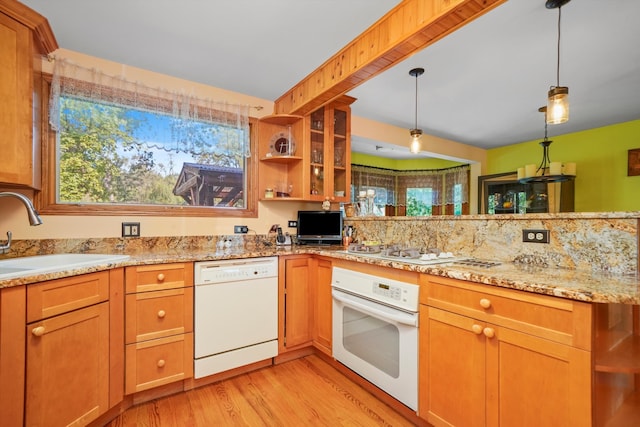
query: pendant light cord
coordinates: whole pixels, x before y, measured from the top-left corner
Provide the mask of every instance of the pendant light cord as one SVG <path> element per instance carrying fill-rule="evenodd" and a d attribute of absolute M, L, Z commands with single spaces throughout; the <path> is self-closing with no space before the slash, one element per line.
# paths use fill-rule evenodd
<path fill-rule="evenodd" d="M 557 31 L 558 35 L 557 40 L 557 87 L 561 86 L 560 85 L 559 83 L 560 65 L 560 49 L 561 43 L 560 45 L 561 33 L 561 7 L 558 7 L 558 26 Z"/>
<path fill-rule="evenodd" d="M 414 129 L 417 129 L 417 123 L 418 103 L 418 78 L 419 74 L 416 73 L 415 78 L 415 124 Z"/>

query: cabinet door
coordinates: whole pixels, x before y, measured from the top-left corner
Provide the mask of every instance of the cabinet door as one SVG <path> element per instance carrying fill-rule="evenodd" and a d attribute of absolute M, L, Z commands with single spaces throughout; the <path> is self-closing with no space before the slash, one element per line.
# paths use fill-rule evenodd
<path fill-rule="evenodd" d="M 0 92 L 3 100 L 0 104 L 0 152 L 2 152 L 2 166 L 0 170 L 0 183 L 17 185 L 35 188 L 39 188 L 39 165 L 33 165 L 38 158 L 38 144 L 33 140 L 34 118 L 33 97 L 33 90 L 40 87 L 33 84 L 33 48 L 31 31 L 23 25 L 5 15 L 0 13 L 0 76 Z"/>
<path fill-rule="evenodd" d="M 485 344 L 486 338 L 482 335 L 483 325 L 473 319 L 423 305 L 420 305 L 419 379 L 419 415 L 435 426 L 485 426 L 485 371 L 486 361 Z"/>
<path fill-rule="evenodd" d="M 105 302 L 27 325 L 26 332 L 27 349 L 26 400 L 26 426 L 52 426 L 85 425 L 108 409 L 109 395 L 109 304 Z"/>
<path fill-rule="evenodd" d="M 331 124 L 333 124 L 330 145 L 331 158 L 330 159 L 332 166 L 331 168 L 332 176 L 330 181 L 332 185 L 330 196 L 334 197 L 339 201 L 349 201 L 350 181 L 350 107 L 337 107 L 332 110 Z"/>
<path fill-rule="evenodd" d="M 509 329 L 487 325 L 491 338 L 487 338 L 487 426 L 576 426 L 591 426 L 591 358 L 589 352 Z"/>
<path fill-rule="evenodd" d="M 332 355 L 332 307 L 331 284 L 332 265 L 331 261 L 323 259 L 318 259 L 314 261 L 315 267 L 314 308 L 314 345 L 321 350 L 329 355 Z"/>
<path fill-rule="evenodd" d="M 284 345 L 287 350 L 297 346 L 310 343 L 312 339 L 311 330 L 310 297 L 310 289 L 311 257 L 306 256 L 298 258 L 285 259 L 284 319 Z"/>

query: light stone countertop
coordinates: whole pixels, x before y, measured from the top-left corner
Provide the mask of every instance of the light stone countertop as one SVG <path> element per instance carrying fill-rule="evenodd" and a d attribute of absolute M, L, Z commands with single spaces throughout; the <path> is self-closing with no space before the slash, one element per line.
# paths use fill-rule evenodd
<path fill-rule="evenodd" d="M 401 269 L 506 288 L 588 302 L 607 303 L 640 304 L 640 278 L 638 274 L 630 275 L 621 275 L 547 267 L 542 267 L 523 264 L 505 263 L 489 268 L 474 267 L 451 264 L 443 264 L 424 266 L 361 256 L 345 253 L 342 247 L 331 248 L 307 246 L 294 248 L 249 248 L 243 251 L 226 252 L 208 251 L 146 251 L 142 253 L 132 253 L 130 259 L 122 262 L 104 264 L 67 271 L 28 276 L 0 281 L 0 289 L 121 267 L 164 263 L 202 261 L 300 254 L 314 254 L 392 268 Z"/>

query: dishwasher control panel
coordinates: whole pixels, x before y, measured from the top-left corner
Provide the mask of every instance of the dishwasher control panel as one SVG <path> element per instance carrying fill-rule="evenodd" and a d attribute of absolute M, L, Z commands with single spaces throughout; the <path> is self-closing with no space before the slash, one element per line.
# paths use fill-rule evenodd
<path fill-rule="evenodd" d="M 248 280 L 270 277 L 277 277 L 278 273 L 278 261 L 277 257 L 263 257 L 261 258 L 248 258 L 233 260 L 199 261 L 194 264 L 194 276 L 195 286 L 199 285 L 226 282 Z"/>

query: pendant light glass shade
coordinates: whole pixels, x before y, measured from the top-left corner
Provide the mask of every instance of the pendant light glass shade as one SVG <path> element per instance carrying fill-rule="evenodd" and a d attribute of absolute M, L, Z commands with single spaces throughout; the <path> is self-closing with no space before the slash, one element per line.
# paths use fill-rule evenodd
<path fill-rule="evenodd" d="M 562 6 L 571 0 L 547 0 L 546 5 L 547 9 L 558 8 L 558 21 L 557 30 L 558 34 L 557 41 L 557 53 L 556 86 L 552 86 L 548 93 L 546 120 L 546 124 L 559 124 L 567 122 L 569 118 L 569 102 L 568 97 L 569 89 L 565 86 L 560 86 L 559 82 L 560 66 L 560 48 L 561 26 L 561 10 Z"/>
<path fill-rule="evenodd" d="M 412 129 L 410 132 L 412 139 L 410 145 L 410 153 L 415 154 L 419 153 L 421 150 L 421 144 L 420 139 L 422 135 L 422 130 L 418 129 Z"/>
<path fill-rule="evenodd" d="M 410 75 L 416 78 L 415 103 L 415 124 L 414 128 L 410 130 L 410 134 L 412 138 L 409 149 L 410 149 L 410 153 L 415 154 L 419 153 L 421 150 L 421 145 L 420 138 L 422 135 L 422 130 L 418 128 L 417 121 L 418 92 L 418 77 L 424 73 L 424 68 L 414 68 L 409 71 Z"/>
<path fill-rule="evenodd" d="M 567 122 L 569 117 L 568 87 L 552 87 L 548 94 L 547 113 L 547 124 L 559 124 Z"/>

